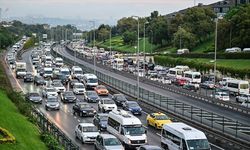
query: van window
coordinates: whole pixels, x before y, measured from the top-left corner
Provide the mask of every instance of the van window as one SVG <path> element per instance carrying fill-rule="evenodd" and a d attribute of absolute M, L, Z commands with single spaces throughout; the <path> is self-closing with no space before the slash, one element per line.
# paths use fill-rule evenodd
<path fill-rule="evenodd" d="M 169 73 L 175 75 L 176 73 L 176 71 L 174 71 L 170 70 Z"/>
<path fill-rule="evenodd" d="M 238 89 L 239 87 L 239 85 L 235 83 L 228 83 L 228 87 L 234 88 Z"/>
<path fill-rule="evenodd" d="M 249 85 L 247 84 L 240 84 L 240 89 L 248 89 L 249 87 Z"/>
<path fill-rule="evenodd" d="M 165 130 L 164 131 L 163 129 L 162 134 L 163 137 L 168 139 L 169 140 L 170 140 L 177 145 L 180 146 L 181 142 L 181 138 L 180 138 L 177 136 Z"/>
<path fill-rule="evenodd" d="M 115 130 L 119 131 L 120 123 L 115 120 L 111 118 L 108 118 L 108 125 L 115 129 Z"/>
<path fill-rule="evenodd" d="M 209 143 L 207 139 L 197 139 L 193 140 L 187 140 L 187 144 L 190 150 L 202 150 L 200 149 L 209 150 L 210 148 Z"/>

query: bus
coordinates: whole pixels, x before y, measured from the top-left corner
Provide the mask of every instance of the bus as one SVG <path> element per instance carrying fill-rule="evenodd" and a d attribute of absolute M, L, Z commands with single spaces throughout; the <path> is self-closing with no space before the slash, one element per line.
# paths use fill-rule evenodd
<path fill-rule="evenodd" d="M 85 85 L 86 88 L 88 89 L 92 89 L 98 85 L 98 79 L 96 75 L 92 74 L 84 74 L 83 77 L 83 81 Z"/>
<path fill-rule="evenodd" d="M 175 122 L 177 123 L 164 124 L 161 133 L 161 147 L 165 150 L 211 150 L 211 148 L 208 141 L 206 136 L 203 132 L 188 125 L 181 122 Z"/>
<path fill-rule="evenodd" d="M 201 83 L 201 73 L 200 72 L 186 71 L 184 73 L 184 78 L 190 82 L 197 83 Z"/>
<path fill-rule="evenodd" d="M 249 82 L 247 81 L 234 79 L 232 80 L 228 80 L 228 82 L 226 84 L 225 88 L 229 90 L 229 93 L 235 95 L 235 96 L 241 94 L 249 94 Z"/>
<path fill-rule="evenodd" d="M 122 110 L 112 110 L 108 115 L 107 131 L 112 134 L 116 136 L 120 141 L 122 141 L 126 149 L 129 148 L 133 148 L 138 147 L 147 143 L 146 129 L 144 127 L 141 122 L 138 118 L 131 114 L 126 111 Z"/>

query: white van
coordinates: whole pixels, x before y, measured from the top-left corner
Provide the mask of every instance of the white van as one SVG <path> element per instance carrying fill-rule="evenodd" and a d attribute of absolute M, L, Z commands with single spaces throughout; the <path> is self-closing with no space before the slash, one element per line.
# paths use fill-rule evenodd
<path fill-rule="evenodd" d="M 250 52 L 250 48 L 245 48 L 244 47 L 243 52 Z"/>
<path fill-rule="evenodd" d="M 189 53 L 189 49 L 178 49 L 177 52 L 177 54 L 181 55 L 182 54 Z"/>
<path fill-rule="evenodd" d="M 46 68 L 48 67 L 44 68 L 44 72 L 43 77 L 46 78 L 51 77 L 52 79 L 53 75 L 53 69 L 51 68 Z"/>
<path fill-rule="evenodd" d="M 82 68 L 81 68 L 78 66 L 73 66 L 71 70 L 71 73 L 72 79 L 77 78 L 83 76 L 83 72 Z"/>
<path fill-rule="evenodd" d="M 205 134 L 201 131 L 194 128 L 190 126 L 180 122 L 175 122 L 177 123 L 164 124 L 163 127 L 161 134 L 161 147 L 165 150 L 199 150 L 203 149 L 206 150 L 211 150 L 209 143 Z"/>
<path fill-rule="evenodd" d="M 98 79 L 96 75 L 92 74 L 84 74 L 83 77 L 83 81 L 85 85 L 86 88 L 88 89 L 92 89 L 98 85 Z"/>
<path fill-rule="evenodd" d="M 229 80 L 233 80 L 235 79 L 228 77 L 226 77 L 222 79 L 219 83 L 220 85 L 225 86 Z"/>
<path fill-rule="evenodd" d="M 70 78 L 70 72 L 69 68 L 65 67 L 61 68 L 60 69 L 60 73 L 64 75 L 68 78 Z"/>
<path fill-rule="evenodd" d="M 201 83 L 201 73 L 200 72 L 186 71 L 184 73 L 184 78 L 189 81 L 195 83 Z"/>
<path fill-rule="evenodd" d="M 248 81 L 233 79 L 234 80 L 229 80 L 226 85 L 225 87 L 228 91 L 229 89 L 230 94 L 236 95 L 243 94 L 249 94 L 249 83 Z"/>
<path fill-rule="evenodd" d="M 228 48 L 224 51 L 227 53 L 232 53 L 241 52 L 241 49 L 237 47 L 232 47 L 234 48 Z"/>
<path fill-rule="evenodd" d="M 122 141 L 126 149 L 129 148 L 133 148 L 138 147 L 147 143 L 147 140 L 146 131 L 141 122 L 138 118 L 133 115 L 128 113 L 127 111 L 121 110 L 114 110 L 110 112 L 109 111 L 108 118 L 107 131 L 112 134 L 116 136 L 120 141 Z"/>

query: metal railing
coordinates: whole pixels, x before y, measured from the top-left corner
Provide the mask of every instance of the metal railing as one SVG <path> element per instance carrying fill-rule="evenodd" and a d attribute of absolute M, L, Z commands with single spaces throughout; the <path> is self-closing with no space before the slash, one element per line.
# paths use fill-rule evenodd
<path fill-rule="evenodd" d="M 236 120 L 231 119 L 214 113 L 213 112 L 209 112 L 203 109 L 189 105 L 159 94 L 154 93 L 156 92 L 149 91 L 141 87 L 139 89 L 139 100 L 161 110 L 172 113 L 180 118 L 185 119 L 197 124 L 198 123 L 204 127 L 204 128 L 208 128 L 213 131 L 222 134 L 226 137 L 233 139 L 241 143 L 243 143 L 248 147 L 250 147 L 249 138 L 250 140 L 250 125 L 245 125 L 240 123 Z M 124 93 L 133 97 L 137 97 L 137 85 L 128 83 L 115 78 L 107 74 L 102 73 L 97 70 L 96 73 L 100 81 Z M 58 57 L 62 57 L 68 64 L 73 65 L 75 61 L 52 50 L 53 55 L 57 54 Z M 85 66 L 78 62 L 75 64 L 81 67 L 85 73 L 86 72 L 93 73 L 93 69 Z"/>

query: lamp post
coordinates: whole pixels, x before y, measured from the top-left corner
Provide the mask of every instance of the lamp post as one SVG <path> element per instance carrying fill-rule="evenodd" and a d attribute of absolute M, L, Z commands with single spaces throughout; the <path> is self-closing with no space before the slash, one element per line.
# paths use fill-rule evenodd
<path fill-rule="evenodd" d="M 146 34 L 145 29 L 145 25 L 149 23 L 150 22 L 145 21 L 147 22 L 144 22 L 144 50 L 143 63 L 143 75 L 145 75 L 145 45 L 146 39 L 145 38 Z"/>
<path fill-rule="evenodd" d="M 111 40 L 112 32 L 112 28 L 110 26 L 110 36 L 109 34 L 110 38 L 110 42 L 109 40 L 110 44 L 109 42 L 110 46 L 110 48 L 109 46 L 110 50 L 110 55 L 112 55 L 111 52 Z"/>
<path fill-rule="evenodd" d="M 215 21 L 215 46 L 214 61 L 214 86 L 216 83 L 216 69 L 217 61 L 216 63 L 217 59 L 217 41 L 218 37 L 217 39 L 218 35 L 218 23 L 219 19 L 224 19 L 222 18 L 224 17 L 220 16 L 216 18 Z"/>
<path fill-rule="evenodd" d="M 94 32 L 93 30 L 94 34 L 93 40 L 95 41 L 93 41 L 94 43 L 93 42 L 94 56 L 94 74 L 96 74 L 96 53 L 95 40 L 95 21 L 89 21 L 93 23 L 94 30 L 93 28 Z"/>
<path fill-rule="evenodd" d="M 138 23 L 137 27 L 138 25 L 137 30 L 137 34 L 138 38 L 137 41 L 138 39 L 137 43 L 138 41 L 137 46 L 137 100 L 139 100 L 139 95 L 140 97 L 139 92 L 139 30 L 140 32 L 139 27 L 139 16 L 132 16 L 133 18 L 137 18 L 137 23 Z"/>
<path fill-rule="evenodd" d="M 154 31 L 150 30 L 151 34 L 151 44 L 150 45 L 151 53 L 152 55 L 152 50 L 153 38 L 153 32 Z"/>

